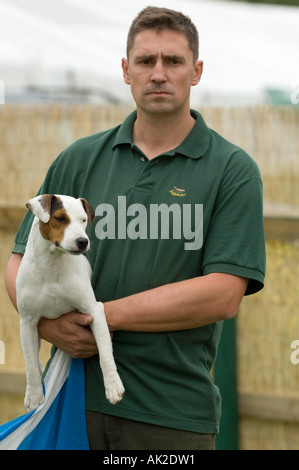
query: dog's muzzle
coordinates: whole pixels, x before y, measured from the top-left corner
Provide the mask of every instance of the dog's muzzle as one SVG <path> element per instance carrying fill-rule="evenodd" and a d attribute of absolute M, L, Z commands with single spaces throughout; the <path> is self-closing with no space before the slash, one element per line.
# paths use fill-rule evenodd
<path fill-rule="evenodd" d="M 85 251 L 88 245 L 88 239 L 84 237 L 80 237 L 76 239 L 76 245 L 81 252 Z"/>

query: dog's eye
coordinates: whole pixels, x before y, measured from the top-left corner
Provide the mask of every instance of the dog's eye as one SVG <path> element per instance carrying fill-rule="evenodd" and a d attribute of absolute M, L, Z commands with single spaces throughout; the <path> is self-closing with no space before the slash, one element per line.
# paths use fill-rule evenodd
<path fill-rule="evenodd" d="M 85 219 L 82 219 L 83 224 L 84 223 L 87 222 L 87 219 L 83 218 Z"/>
<path fill-rule="evenodd" d="M 60 217 L 54 216 L 55 220 L 56 220 L 61 223 L 67 223 L 67 219 L 64 217 Z"/>

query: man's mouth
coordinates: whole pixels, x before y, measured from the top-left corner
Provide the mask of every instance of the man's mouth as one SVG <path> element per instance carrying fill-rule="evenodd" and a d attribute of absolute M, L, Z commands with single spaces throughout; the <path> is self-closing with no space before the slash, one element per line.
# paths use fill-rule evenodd
<path fill-rule="evenodd" d="M 160 96 L 169 95 L 170 93 L 164 90 L 154 90 L 152 91 L 147 94 L 152 95 Z"/>
<path fill-rule="evenodd" d="M 150 95 L 166 95 L 171 94 L 171 90 L 166 89 L 161 87 L 147 87 L 149 88 L 145 90 L 145 94 Z"/>

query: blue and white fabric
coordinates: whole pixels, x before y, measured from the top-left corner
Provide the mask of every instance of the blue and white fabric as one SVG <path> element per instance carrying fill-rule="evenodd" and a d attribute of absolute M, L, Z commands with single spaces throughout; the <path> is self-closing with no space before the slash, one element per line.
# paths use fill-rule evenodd
<path fill-rule="evenodd" d="M 89 450 L 89 445 L 86 427 L 85 400 L 84 361 L 80 359 L 75 360 L 60 350 L 56 350 L 47 372 L 44 380 L 45 402 L 41 405 L 37 409 L 0 426 L 0 450 Z"/>

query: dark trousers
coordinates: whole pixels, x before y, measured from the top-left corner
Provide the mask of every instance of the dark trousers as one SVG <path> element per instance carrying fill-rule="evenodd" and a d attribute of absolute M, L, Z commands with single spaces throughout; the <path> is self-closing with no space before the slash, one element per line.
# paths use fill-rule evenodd
<path fill-rule="evenodd" d="M 86 411 L 87 431 L 91 450 L 215 450 L 215 435 L 180 430 L 149 424 L 131 420 L 91 411 Z"/>

